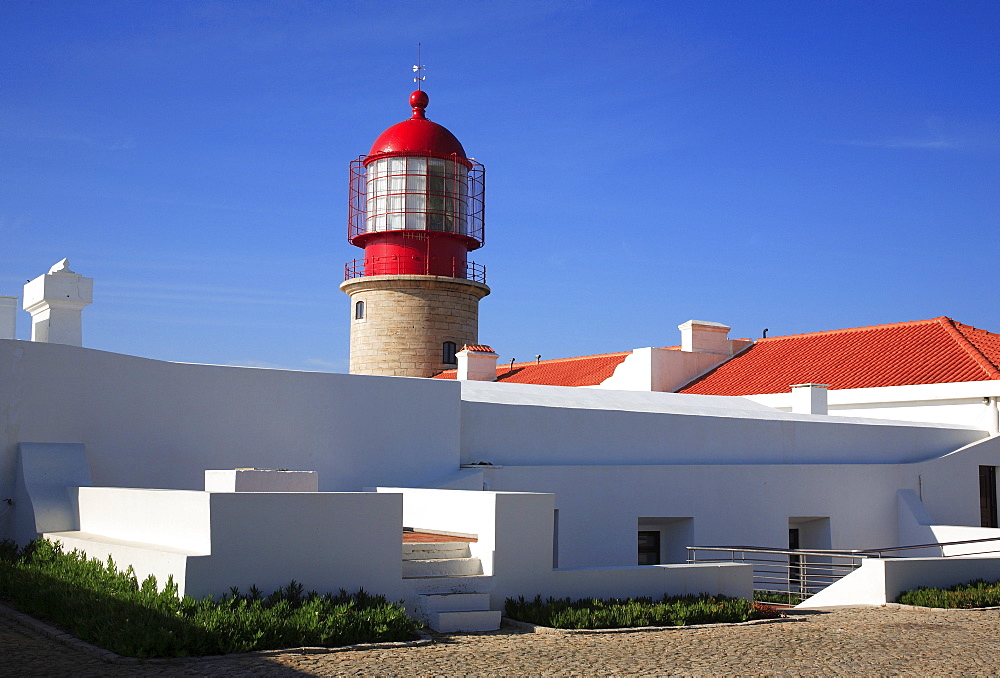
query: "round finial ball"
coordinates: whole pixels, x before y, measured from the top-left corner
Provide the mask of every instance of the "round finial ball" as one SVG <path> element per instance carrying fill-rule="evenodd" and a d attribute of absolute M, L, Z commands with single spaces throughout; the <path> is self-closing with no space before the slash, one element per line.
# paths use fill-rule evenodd
<path fill-rule="evenodd" d="M 410 105 L 415 108 L 424 108 L 428 105 L 429 99 L 427 93 L 419 90 L 413 92 L 410 96 Z"/>

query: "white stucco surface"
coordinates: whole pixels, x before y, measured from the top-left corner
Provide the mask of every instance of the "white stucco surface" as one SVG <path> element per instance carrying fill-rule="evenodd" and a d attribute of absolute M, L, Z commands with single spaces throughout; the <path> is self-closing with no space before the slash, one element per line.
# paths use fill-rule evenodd
<path fill-rule="evenodd" d="M 677 389 L 725 361 L 730 356 L 713 353 L 700 353 L 660 348 L 647 347 L 634 349 L 616 368 L 612 375 L 595 388 L 616 390 L 670 392 Z"/>
<path fill-rule="evenodd" d="M 89 485 L 91 481 L 86 452 L 83 445 L 71 443 L 39 443 L 23 442 L 18 445 L 15 476 L 7 480 L 7 491 L 12 491 L 16 522 L 12 537 L 20 545 L 26 544 L 44 532 L 77 529 L 77 513 L 75 487 Z"/>
<path fill-rule="evenodd" d="M 217 469 L 205 471 L 205 490 L 217 492 L 311 492 L 318 491 L 318 473 L 313 471 L 274 469 Z"/>
<path fill-rule="evenodd" d="M 379 487 L 377 492 L 400 493 L 403 497 L 404 525 L 453 533 L 474 534 L 479 540 L 469 546 L 473 556 L 482 559 L 484 574 L 492 576 L 489 590 L 494 609 L 502 609 L 505 598 L 520 596 L 531 598 L 537 595 L 566 597 L 659 596 L 707 592 L 749 597 L 752 591 L 752 569 L 745 565 L 719 564 L 688 566 L 638 566 L 634 564 L 607 568 L 553 568 L 554 496 L 542 493 L 442 490 Z M 632 528 L 629 552 L 634 553 L 635 532 Z M 591 537 L 591 547 L 597 546 Z"/>
<path fill-rule="evenodd" d="M 400 539 L 403 501 L 399 494 L 303 492 L 243 493 L 90 487 L 80 489 L 80 531 L 48 533 L 70 548 L 82 548 L 89 556 L 105 559 L 110 555 L 118 564 L 132 564 L 140 580 L 153 573 L 162 587 L 168 575 L 173 575 L 182 593 L 196 597 L 221 594 L 234 585 L 245 591 L 253 584 L 266 593 L 295 580 L 306 588 L 326 592 L 344 588 L 352 592 L 362 588 L 387 595 L 392 601 L 403 597 Z"/>
<path fill-rule="evenodd" d="M 986 432 L 966 427 L 786 413 L 741 398 L 663 393 L 650 393 L 480 382 L 462 382 L 462 463 L 489 462 L 502 465 L 667 464 L 783 464 L 892 463 L 913 462 L 933 458 L 985 437 Z"/>
<path fill-rule="evenodd" d="M 851 389 L 836 389 L 827 392 L 830 415 L 963 425 L 995 433 L 998 429 L 997 400 L 1000 396 L 1000 380 L 977 381 Z M 746 399 L 788 412 L 792 406 L 792 393 L 776 393 L 744 396 Z M 991 398 L 991 402 L 984 404 L 984 398 Z"/>
<path fill-rule="evenodd" d="M 803 609 L 820 609 L 848 605 L 884 605 L 895 601 L 902 592 L 920 587 L 944 588 L 978 579 L 993 581 L 1000 580 L 1000 558 L 962 558 L 925 558 L 869 559 L 863 562 L 861 567 L 798 606 Z"/>
<path fill-rule="evenodd" d="M 320 491 L 351 491 L 378 484 L 422 484 L 459 470 L 459 383 L 439 380 L 405 379 L 169 363 L 56 344 L 0 339 L 0 498 L 12 496 L 17 443 L 31 440 L 86 444 L 94 485 L 202 489 L 205 470 L 248 467 L 305 469 L 318 471 Z M 11 534 L 10 515 L 0 518 L 0 536 Z"/>

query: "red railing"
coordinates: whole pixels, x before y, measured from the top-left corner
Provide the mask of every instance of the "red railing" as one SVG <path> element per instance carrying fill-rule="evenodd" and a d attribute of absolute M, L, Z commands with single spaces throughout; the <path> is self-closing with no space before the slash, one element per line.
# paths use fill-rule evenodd
<path fill-rule="evenodd" d="M 485 284 L 486 280 L 486 269 L 484 265 L 469 261 L 462 261 L 456 258 L 432 257 L 378 257 L 367 260 L 358 258 L 345 264 L 345 280 L 372 275 L 433 275 L 470 280 Z"/>

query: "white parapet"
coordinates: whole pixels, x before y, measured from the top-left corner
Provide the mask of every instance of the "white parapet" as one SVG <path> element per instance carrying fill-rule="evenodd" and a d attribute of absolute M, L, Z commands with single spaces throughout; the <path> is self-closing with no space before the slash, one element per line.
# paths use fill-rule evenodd
<path fill-rule="evenodd" d="M 205 490 L 211 492 L 318 492 L 318 473 L 314 471 L 297 471 L 269 469 L 241 468 L 242 469 L 205 470 Z"/>
<path fill-rule="evenodd" d="M 28 282 L 24 287 L 23 308 L 32 315 L 32 341 L 82 346 L 82 325 L 81 310 L 93 301 L 93 279 L 85 277 L 70 270 L 68 259 L 63 259 L 50 269 L 48 273 Z"/>
<path fill-rule="evenodd" d="M 16 328 L 17 296 L 0 295 L 0 339 L 14 339 Z"/>

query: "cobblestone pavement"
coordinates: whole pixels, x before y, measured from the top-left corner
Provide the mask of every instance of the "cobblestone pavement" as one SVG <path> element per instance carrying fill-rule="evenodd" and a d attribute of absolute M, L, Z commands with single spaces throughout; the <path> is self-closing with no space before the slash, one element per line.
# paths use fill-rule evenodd
<path fill-rule="evenodd" d="M 505 629 L 491 634 L 438 636 L 432 645 L 310 654 L 291 651 L 268 657 L 254 656 L 149 662 L 126 665 L 110 664 L 5 621 L 0 628 L 0 676 L 140 676 L 322 676 L 345 675 L 380 676 L 529 675 L 752 675 L 756 676 L 843 675 L 1000 675 L 1000 611 L 931 611 L 890 608 L 855 608 L 802 614 L 802 618 L 757 625 L 591 634 L 534 634 Z"/>

